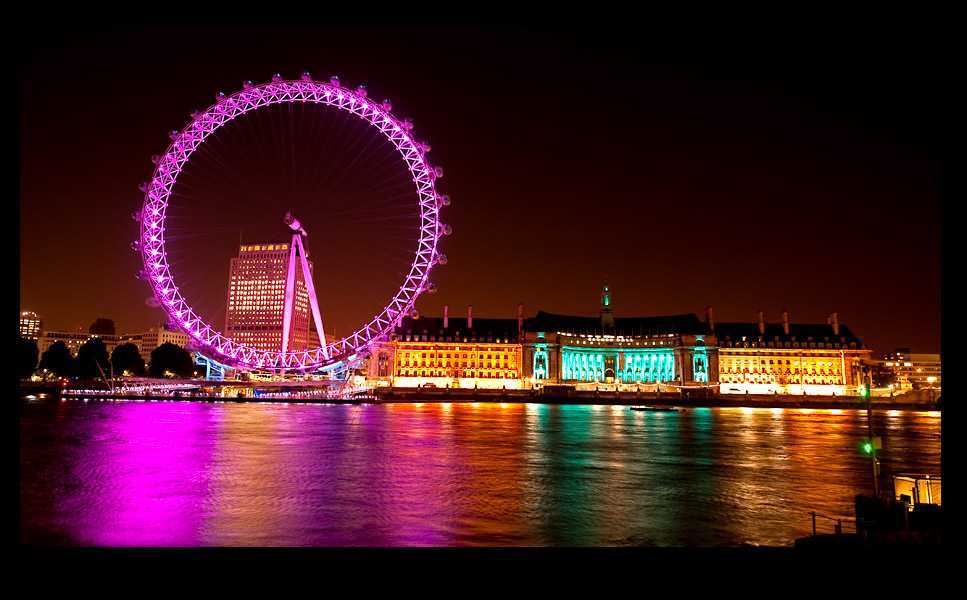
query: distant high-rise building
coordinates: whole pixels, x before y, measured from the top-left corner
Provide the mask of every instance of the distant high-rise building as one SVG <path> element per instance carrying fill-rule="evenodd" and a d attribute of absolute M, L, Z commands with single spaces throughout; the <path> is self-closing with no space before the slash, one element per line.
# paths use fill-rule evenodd
<path fill-rule="evenodd" d="M 231 259 L 226 316 L 225 335 L 236 342 L 265 351 L 282 351 L 286 285 L 289 267 L 290 243 L 242 244 L 237 257 Z M 310 311 L 309 295 L 300 265 L 294 264 L 294 300 L 291 321 L 289 352 L 309 348 Z M 308 261 L 309 271 L 313 264 Z"/>
<path fill-rule="evenodd" d="M 39 339 L 42 326 L 42 322 L 36 313 L 29 311 L 23 311 L 20 316 L 19 328 L 20 336 L 25 339 L 37 340 Z"/>

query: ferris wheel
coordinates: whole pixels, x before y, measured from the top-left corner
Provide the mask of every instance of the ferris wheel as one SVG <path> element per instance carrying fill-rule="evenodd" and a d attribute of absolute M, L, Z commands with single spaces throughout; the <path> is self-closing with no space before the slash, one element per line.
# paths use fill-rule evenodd
<path fill-rule="evenodd" d="M 437 247 L 442 236 L 451 235 L 451 227 L 440 221 L 440 209 L 450 204 L 448 196 L 437 193 L 436 181 L 443 176 L 443 169 L 428 162 L 429 145 L 414 138 L 412 121 L 395 117 L 389 101 L 375 102 L 368 98 L 365 86 L 349 89 L 334 76 L 327 82 L 314 80 L 307 72 L 298 80 L 287 80 L 276 74 L 268 83 L 256 84 L 247 81 L 241 90 L 229 95 L 219 93 L 214 103 L 204 111 L 193 113 L 190 121 L 183 129 L 170 132 L 170 143 L 163 154 L 153 159 L 156 165 L 151 180 L 140 187 L 144 197 L 142 208 L 133 215 L 140 224 L 140 239 L 133 244 L 144 262 L 138 277 L 146 280 L 152 289 L 154 302 L 165 310 L 171 322 L 188 335 L 192 344 L 211 360 L 242 370 L 299 372 L 306 373 L 333 370 L 368 354 L 374 345 L 387 338 L 404 317 L 415 313 L 414 303 L 423 292 L 435 292 L 436 287 L 430 280 L 431 269 L 447 260 Z M 308 234 L 294 214 L 285 214 L 292 236 L 287 282 L 285 328 L 281 350 L 269 351 L 237 341 L 217 329 L 187 301 L 173 276 L 169 258 L 172 240 L 166 238 L 166 215 L 175 184 L 194 153 L 218 130 L 242 115 L 277 105 L 313 104 L 351 115 L 387 140 L 395 148 L 399 161 L 409 173 L 416 198 L 419 224 L 408 272 L 380 311 L 340 339 L 327 339 L 301 239 Z M 301 267 L 308 290 L 319 346 L 293 350 L 288 347 L 289 314 L 292 304 L 293 270 Z"/>

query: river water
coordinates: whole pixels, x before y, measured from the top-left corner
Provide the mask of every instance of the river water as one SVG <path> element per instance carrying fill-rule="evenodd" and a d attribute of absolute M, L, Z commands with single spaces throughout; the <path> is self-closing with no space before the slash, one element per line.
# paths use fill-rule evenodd
<path fill-rule="evenodd" d="M 871 464 L 857 450 L 866 433 L 866 412 L 850 410 L 695 408 L 679 413 L 649 413 L 602 405 L 452 404 L 324 405 L 46 400 L 21 403 L 21 542 L 39 545 L 125 546 L 658 546 L 789 545 L 812 529 L 808 510 L 851 519 L 854 495 L 872 489 Z M 875 427 L 885 440 L 881 457 L 885 482 L 894 470 L 939 473 L 940 412 L 884 411 L 875 413 Z"/>

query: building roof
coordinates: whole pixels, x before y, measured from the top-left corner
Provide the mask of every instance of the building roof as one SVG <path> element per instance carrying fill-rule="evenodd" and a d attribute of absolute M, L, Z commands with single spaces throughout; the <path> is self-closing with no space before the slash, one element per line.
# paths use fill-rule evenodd
<path fill-rule="evenodd" d="M 862 348 L 862 342 L 847 326 L 840 324 L 838 337 L 833 331 L 832 324 L 817 324 L 789 323 L 789 335 L 785 334 L 781 323 L 766 323 L 764 337 L 760 335 L 757 322 L 715 322 L 714 327 L 719 346 L 727 346 L 743 341 L 757 342 L 763 337 L 765 342 L 796 343 L 806 342 L 829 343 L 838 346 L 848 346 L 852 344 L 857 348 Z"/>
<path fill-rule="evenodd" d="M 114 334 L 100 334 L 77 331 L 67 331 L 45 330 L 41 333 L 41 337 L 45 337 L 53 339 L 81 339 L 98 338 L 110 340 L 119 339 L 121 336 Z"/>
<path fill-rule="evenodd" d="M 608 332 L 616 335 L 633 336 L 640 336 L 670 334 L 703 334 L 707 332 L 705 324 L 693 313 L 673 315 L 644 317 L 614 317 L 615 329 Z M 596 316 L 592 317 L 555 314 L 539 311 L 536 316 L 525 320 L 525 330 L 530 331 L 559 332 L 578 334 L 603 334 L 602 319 Z"/>
<path fill-rule="evenodd" d="M 727 347 L 744 344 L 774 343 L 787 344 L 813 343 L 830 344 L 834 347 L 863 348 L 862 342 L 846 325 L 840 324 L 840 334 L 835 336 L 831 324 L 790 323 L 788 335 L 784 334 L 782 323 L 765 323 L 765 336 L 760 336 L 757 322 L 718 322 L 713 325 L 718 345 Z M 443 318 L 423 316 L 416 319 L 405 317 L 393 333 L 400 340 L 407 336 L 427 336 L 427 341 L 490 341 L 501 340 L 518 341 L 518 323 L 516 318 L 473 318 L 473 327 L 469 329 L 467 317 L 449 317 L 447 329 L 443 327 Z M 706 323 L 693 313 L 643 317 L 614 317 L 615 327 L 606 333 L 625 336 L 682 335 L 710 334 Z M 591 335 L 604 333 L 600 316 L 563 315 L 539 311 L 535 316 L 524 319 L 524 330 L 534 332 L 555 332 Z"/>
<path fill-rule="evenodd" d="M 289 240 L 285 241 L 272 241 L 243 244 L 239 246 L 239 253 L 248 252 L 284 251 L 289 251 Z"/>
<path fill-rule="evenodd" d="M 449 317 L 446 329 L 443 325 L 443 318 L 422 316 L 416 319 L 409 317 L 404 318 L 399 326 L 394 330 L 394 334 L 401 338 L 407 335 L 426 335 L 429 339 L 435 337 L 437 341 L 454 341 L 466 339 L 472 341 L 493 341 L 498 339 L 516 342 L 518 337 L 518 326 L 517 319 L 490 318 L 483 318 L 473 317 L 472 322 L 473 328 L 468 327 L 468 319 L 464 317 Z"/>

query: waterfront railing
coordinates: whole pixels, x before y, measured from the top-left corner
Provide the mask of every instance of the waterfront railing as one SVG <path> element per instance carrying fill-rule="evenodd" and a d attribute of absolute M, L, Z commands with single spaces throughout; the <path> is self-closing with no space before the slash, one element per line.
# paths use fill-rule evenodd
<path fill-rule="evenodd" d="M 834 523 L 834 533 L 838 535 L 843 534 L 843 524 L 845 523 L 852 526 L 853 533 L 857 533 L 856 523 L 856 519 L 846 519 L 838 517 L 834 517 L 822 514 L 815 511 L 810 511 L 812 523 L 812 536 L 817 536 L 817 517 Z"/>

